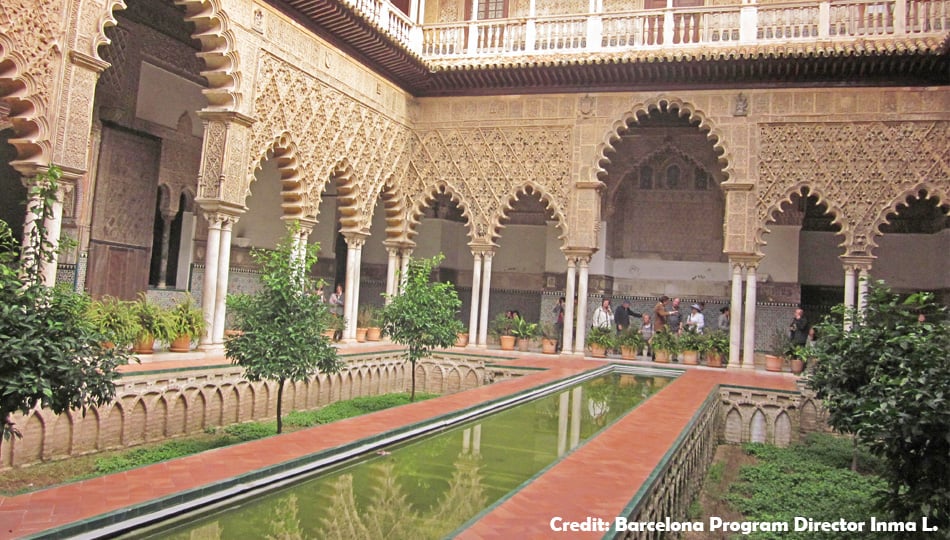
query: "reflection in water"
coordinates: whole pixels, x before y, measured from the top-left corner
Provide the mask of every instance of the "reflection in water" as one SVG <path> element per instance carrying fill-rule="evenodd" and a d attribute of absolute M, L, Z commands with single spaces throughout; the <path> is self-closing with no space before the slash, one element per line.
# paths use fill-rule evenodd
<path fill-rule="evenodd" d="M 612 374 L 586 382 L 561 393 L 544 397 L 452 429 L 394 447 L 287 488 L 152 537 L 190 539 L 198 537 L 244 538 L 265 536 L 276 539 L 322 538 L 346 540 L 366 538 L 415 539 L 444 537 L 547 466 L 641 402 L 665 381 L 624 374 Z"/>

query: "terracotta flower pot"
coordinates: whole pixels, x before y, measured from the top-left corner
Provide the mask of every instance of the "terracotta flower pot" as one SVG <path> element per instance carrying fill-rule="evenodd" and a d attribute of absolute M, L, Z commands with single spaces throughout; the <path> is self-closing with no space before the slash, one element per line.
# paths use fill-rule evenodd
<path fill-rule="evenodd" d="M 790 360 L 790 368 L 792 373 L 797 375 L 801 374 L 804 370 L 805 366 L 805 362 L 803 360 L 795 358 Z"/>
<path fill-rule="evenodd" d="M 541 344 L 542 342 L 542 353 L 547 354 L 556 354 L 557 340 L 548 338 L 543 338 Z"/>
<path fill-rule="evenodd" d="M 699 353 L 696 351 L 683 351 L 683 364 L 694 365 L 698 365 L 698 361 Z"/>
<path fill-rule="evenodd" d="M 765 367 L 766 371 L 779 372 L 783 371 L 784 364 L 784 360 L 782 357 L 773 355 L 765 355 Z"/>
<path fill-rule="evenodd" d="M 172 341 L 169 347 L 169 352 L 189 352 L 191 349 L 191 335 L 186 334 L 176 338 L 176 339 Z"/>
<path fill-rule="evenodd" d="M 382 332 L 381 328 L 377 327 L 370 327 L 367 329 L 366 338 L 367 341 L 380 341 L 382 338 Z"/>
<path fill-rule="evenodd" d="M 529 350 L 530 343 L 530 339 L 526 338 L 517 338 L 517 346 L 519 351 L 526 352 Z"/>
<path fill-rule="evenodd" d="M 638 349 L 633 347 L 627 346 L 621 346 L 621 358 L 628 360 L 635 360 L 637 357 Z"/>
<path fill-rule="evenodd" d="M 365 342 L 367 339 L 367 334 L 368 328 L 357 328 L 356 331 L 356 341 L 359 342 Z"/>
<path fill-rule="evenodd" d="M 467 347 L 469 339 L 469 334 L 466 332 L 459 332 L 457 335 L 457 339 L 455 345 L 457 347 Z"/>
<path fill-rule="evenodd" d="M 670 363 L 670 352 L 663 350 L 655 350 L 655 362 L 660 363 Z"/>
<path fill-rule="evenodd" d="M 323 336 L 327 337 L 330 341 L 334 341 L 335 340 L 336 330 L 334 329 L 328 329 L 323 331 Z"/>
<path fill-rule="evenodd" d="M 500 342 L 501 350 L 507 350 L 512 351 L 515 347 L 515 336 L 500 336 L 499 340 Z"/>
<path fill-rule="evenodd" d="M 154 354 L 154 337 L 149 334 L 140 340 L 136 341 L 133 348 L 134 353 L 139 354 Z"/>
<path fill-rule="evenodd" d="M 723 361 L 723 356 L 720 354 L 711 352 L 707 354 L 707 366 L 720 368 L 725 367 Z"/>
<path fill-rule="evenodd" d="M 606 348 L 600 345 L 595 344 L 591 344 L 591 353 L 593 357 L 603 358 L 606 357 Z"/>

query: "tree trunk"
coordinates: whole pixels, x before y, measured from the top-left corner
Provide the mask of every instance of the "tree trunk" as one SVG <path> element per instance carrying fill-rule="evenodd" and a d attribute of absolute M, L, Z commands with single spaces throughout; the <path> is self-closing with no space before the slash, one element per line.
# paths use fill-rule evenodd
<path fill-rule="evenodd" d="M 414 402 L 416 381 L 415 361 L 411 361 L 411 368 L 412 371 L 411 376 L 411 389 L 410 402 Z"/>
<path fill-rule="evenodd" d="M 278 379 L 277 400 L 277 408 L 276 412 L 277 416 L 277 434 L 282 434 L 282 401 L 285 379 Z"/>

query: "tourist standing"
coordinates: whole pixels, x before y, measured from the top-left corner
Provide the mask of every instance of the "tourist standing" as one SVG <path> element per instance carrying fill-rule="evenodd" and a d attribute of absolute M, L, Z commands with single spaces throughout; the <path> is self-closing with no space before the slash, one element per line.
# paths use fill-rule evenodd
<path fill-rule="evenodd" d="M 660 297 L 660 298 L 654 308 L 654 330 L 657 332 L 664 330 L 668 324 L 667 319 L 669 315 L 668 306 L 670 299 L 668 296 L 664 295 Z"/>
<path fill-rule="evenodd" d="M 651 343 L 654 332 L 654 325 L 649 314 L 645 313 L 642 316 L 642 321 L 640 329 L 641 334 L 646 343 L 646 356 L 652 356 L 652 348 Z"/>
<path fill-rule="evenodd" d="M 614 316 L 610 304 L 610 300 L 606 298 L 603 298 L 601 306 L 595 309 L 592 319 L 592 327 L 608 329 L 612 328 L 614 321 Z"/>
<path fill-rule="evenodd" d="M 554 326 L 557 340 L 556 349 L 557 352 L 561 351 L 563 335 L 565 307 L 566 297 L 560 297 L 557 302 L 552 311 L 554 315 Z"/>
<path fill-rule="evenodd" d="M 685 324 L 685 328 L 688 330 L 694 331 L 698 334 L 702 334 L 704 329 L 705 324 L 704 317 L 701 306 L 698 304 L 692 304 L 690 313 Z"/>
<path fill-rule="evenodd" d="M 731 311 L 729 306 L 725 306 L 720 309 L 720 314 L 718 318 L 718 322 L 717 326 L 719 330 L 729 331 L 731 322 Z"/>
<path fill-rule="evenodd" d="M 334 292 L 330 295 L 328 304 L 330 304 L 331 313 L 339 317 L 344 316 L 344 298 L 345 298 L 343 286 L 342 284 L 337 284 Z"/>
<path fill-rule="evenodd" d="M 680 298 L 674 298 L 672 301 L 672 306 L 667 317 L 667 323 L 672 333 L 679 333 L 682 329 L 682 317 L 680 311 Z"/>
<path fill-rule="evenodd" d="M 802 308 L 797 308 L 790 326 L 790 339 L 794 346 L 804 346 L 807 342 L 810 326 L 809 322 L 804 316 L 804 312 Z"/>
<path fill-rule="evenodd" d="M 614 322 L 618 334 L 630 327 L 630 318 L 631 316 L 639 318 L 643 315 L 630 309 L 630 301 L 625 299 L 617 309 L 614 314 Z"/>

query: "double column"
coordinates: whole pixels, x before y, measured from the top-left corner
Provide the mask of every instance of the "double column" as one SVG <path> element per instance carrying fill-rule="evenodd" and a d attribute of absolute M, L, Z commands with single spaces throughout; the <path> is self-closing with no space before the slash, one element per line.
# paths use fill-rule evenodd
<path fill-rule="evenodd" d="M 343 341 L 353 341 L 356 337 L 359 291 L 362 248 L 368 235 L 361 232 L 343 232 L 347 247 L 347 253 L 344 292 L 344 316 L 346 324 L 342 335 Z"/>
<path fill-rule="evenodd" d="M 483 348 L 487 347 L 489 302 L 490 296 L 490 286 L 492 270 L 492 261 L 496 245 L 471 245 L 473 257 L 473 273 L 469 327 L 469 347 L 478 347 Z"/>
<path fill-rule="evenodd" d="M 866 305 L 869 275 L 874 256 L 852 256 L 846 255 L 840 257 L 844 270 L 844 305 L 846 309 L 846 314 L 843 327 L 847 330 L 851 328 L 852 322 L 848 314 L 855 310 L 863 311 Z"/>
<path fill-rule="evenodd" d="M 392 297 L 402 293 L 405 282 L 404 278 L 414 246 L 412 242 L 403 242 L 387 240 L 383 242 L 388 255 L 386 287 L 386 305 L 390 302 Z"/>
<path fill-rule="evenodd" d="M 207 326 L 199 344 L 199 350 L 217 352 L 223 351 L 226 308 L 226 301 L 229 277 L 231 236 L 233 227 L 244 210 L 224 203 L 216 202 L 203 207 L 204 215 L 208 222 L 208 232 L 206 246 L 204 279 L 202 289 L 202 308 Z"/>
<path fill-rule="evenodd" d="M 49 208 L 44 212 L 43 206 L 44 201 L 32 190 L 41 186 L 34 186 L 34 178 L 44 173 L 44 168 L 21 165 L 18 169 L 23 176 L 23 183 L 31 193 L 27 206 L 23 229 L 23 243 L 24 263 L 37 257 L 36 263 L 43 282 L 48 287 L 54 286 L 56 282 L 58 260 L 59 242 L 62 229 L 63 209 L 63 202 L 74 186 L 79 175 L 63 171 L 63 175 L 57 179 L 57 188 Z M 38 227 L 37 220 L 40 216 L 44 218 L 42 225 Z M 46 247 L 41 250 L 40 242 L 45 242 Z M 45 251 L 48 258 L 44 257 L 41 251 Z"/>
<path fill-rule="evenodd" d="M 757 300 L 757 281 L 756 270 L 761 257 L 756 255 L 730 257 L 730 263 L 732 270 L 730 336 L 729 368 L 754 369 L 756 304 Z M 745 283 L 745 294 L 743 303 L 743 276 Z"/>
<path fill-rule="evenodd" d="M 567 262 L 564 325 L 562 339 L 562 352 L 571 352 L 575 354 L 584 355 L 586 336 L 586 324 L 589 272 L 589 265 L 592 253 L 587 250 L 582 251 L 565 251 Z M 575 326 L 575 312 L 577 317 Z"/>

